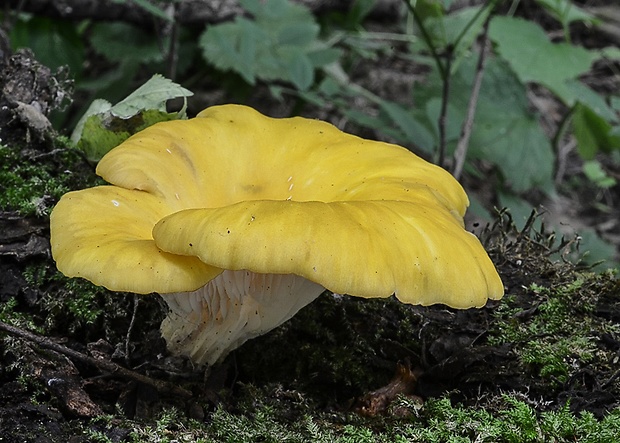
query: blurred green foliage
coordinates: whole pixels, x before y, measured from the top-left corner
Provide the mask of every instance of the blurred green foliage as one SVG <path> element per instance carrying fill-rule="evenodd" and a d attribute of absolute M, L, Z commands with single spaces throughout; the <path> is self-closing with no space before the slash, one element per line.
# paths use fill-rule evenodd
<path fill-rule="evenodd" d="M 233 22 L 209 26 L 201 36 L 199 42 L 205 58 L 219 69 L 236 71 L 248 84 L 255 85 L 258 78 L 264 81 L 288 81 L 300 90 L 308 90 L 315 82 L 315 70 L 338 60 L 341 52 L 330 46 L 319 38 L 320 28 L 311 12 L 305 7 L 286 0 L 271 0 L 267 2 L 261 2 L 254 0 L 241 0 L 241 5 L 252 15 L 251 19 L 241 16 L 237 17 Z"/>

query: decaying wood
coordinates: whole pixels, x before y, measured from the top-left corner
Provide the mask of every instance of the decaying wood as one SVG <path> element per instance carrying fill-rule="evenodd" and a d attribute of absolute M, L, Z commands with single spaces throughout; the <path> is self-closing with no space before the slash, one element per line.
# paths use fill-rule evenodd
<path fill-rule="evenodd" d="M 22 353 L 21 357 L 26 358 L 33 375 L 41 381 L 46 387 L 48 391 L 58 399 L 57 406 L 67 414 L 71 416 L 84 417 L 95 417 L 103 414 L 102 409 L 94 402 L 83 388 L 83 381 L 79 374 L 79 372 L 69 358 L 57 352 L 46 350 L 47 355 L 43 357 L 38 355 L 33 351 L 26 357 Z"/>
<path fill-rule="evenodd" d="M 386 385 L 365 395 L 361 399 L 356 409 L 359 414 L 366 416 L 373 417 L 383 413 L 387 410 L 392 402 L 400 395 L 411 395 L 415 388 L 418 378 L 422 375 L 422 371 L 418 369 L 412 369 L 409 363 L 397 363 L 396 371 L 392 380 Z"/>
<path fill-rule="evenodd" d="M 0 322 L 0 330 L 29 341 L 36 344 L 42 348 L 49 349 L 64 355 L 75 361 L 94 366 L 103 371 L 115 376 L 139 382 L 153 387 L 162 393 L 177 396 L 181 398 L 188 399 L 192 397 L 192 393 L 174 384 L 160 380 L 154 379 L 123 367 L 113 362 L 108 360 L 92 358 L 79 352 L 57 343 L 46 337 L 42 337 L 25 330 Z"/>

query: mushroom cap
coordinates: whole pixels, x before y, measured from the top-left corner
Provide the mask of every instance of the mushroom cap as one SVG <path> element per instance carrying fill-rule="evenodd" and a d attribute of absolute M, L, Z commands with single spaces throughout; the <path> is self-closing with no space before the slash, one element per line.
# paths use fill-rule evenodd
<path fill-rule="evenodd" d="M 194 257 L 167 253 L 157 247 L 152 237 L 152 230 L 157 221 L 171 213 L 164 200 L 146 192 L 126 189 L 114 186 L 101 186 L 79 191 L 69 192 L 62 197 L 52 212 L 50 220 L 52 254 L 60 271 L 70 277 L 81 277 L 112 290 L 139 293 L 186 291 L 189 286 L 201 287 L 223 271 L 207 264 Z"/>
<path fill-rule="evenodd" d="M 464 230 L 462 219 L 469 201 L 463 189 L 450 174 L 401 147 L 351 136 L 324 122 L 300 118 L 272 119 L 244 106 L 227 105 L 208 108 L 193 119 L 160 123 L 139 132 L 102 158 L 96 172 L 112 185 L 65 194 L 51 215 L 52 251 L 60 270 L 68 276 L 82 276 L 111 289 L 142 293 L 192 291 L 206 284 L 225 269 L 300 275 L 335 292 L 364 297 L 386 297 L 394 293 L 403 302 L 421 304 L 441 303 L 460 308 L 483 305 L 488 298 L 500 298 L 504 288 L 494 266 L 476 237 Z"/>

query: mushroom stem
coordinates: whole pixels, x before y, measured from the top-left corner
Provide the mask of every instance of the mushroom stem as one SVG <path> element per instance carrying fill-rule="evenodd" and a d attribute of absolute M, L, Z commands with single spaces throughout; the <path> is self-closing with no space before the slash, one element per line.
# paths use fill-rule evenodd
<path fill-rule="evenodd" d="M 199 366 L 206 364 L 212 365 L 248 340 L 268 332 L 291 318 L 302 308 L 313 301 L 324 291 L 323 287 L 302 277 L 291 274 L 260 274 L 245 270 L 234 271 L 226 270 L 197 291 L 161 294 L 171 310 L 161 326 L 161 331 L 171 353 L 188 357 Z"/>

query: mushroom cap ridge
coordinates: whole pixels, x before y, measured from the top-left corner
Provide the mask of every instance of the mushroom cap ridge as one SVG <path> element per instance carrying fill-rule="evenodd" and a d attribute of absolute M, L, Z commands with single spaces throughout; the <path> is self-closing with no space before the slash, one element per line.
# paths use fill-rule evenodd
<path fill-rule="evenodd" d="M 166 217 L 155 226 L 154 236 L 160 248 L 176 254 L 196 255 L 205 263 L 231 270 L 247 269 L 258 273 L 297 274 L 317 283 L 334 292 L 363 297 L 387 297 L 394 293 L 402 302 L 425 305 L 442 303 L 459 309 L 484 305 L 488 297 L 499 298 L 504 290 L 490 260 L 476 237 L 465 231 L 456 220 L 429 198 L 421 197 L 418 202 L 376 201 L 331 202 L 257 201 L 243 202 L 223 208 L 185 210 Z"/>
<path fill-rule="evenodd" d="M 453 176 L 396 145 L 365 140 L 342 132 L 328 123 L 300 118 L 272 119 L 244 106 L 226 105 L 209 108 L 192 120 L 160 123 L 140 132 L 104 156 L 96 171 L 112 185 L 66 194 L 52 213 L 52 247 L 60 270 L 67 275 L 80 275 L 114 290 L 167 293 L 197 289 L 225 269 L 247 269 L 255 272 L 299 274 L 337 292 L 367 297 L 385 297 L 394 292 L 407 303 L 443 303 L 457 307 L 482 306 L 488 297 L 499 298 L 504 291 L 499 276 L 478 240 L 462 228 L 462 218 L 469 200 Z M 134 266 L 140 255 L 151 256 L 144 266 Z M 88 238 L 98 237 L 96 248 L 90 249 Z M 125 224 L 139 224 L 137 236 Z M 94 262 L 94 271 L 85 271 L 86 261 Z M 70 238 L 80 238 L 76 254 Z M 70 212 L 81 220 L 66 221 Z M 108 231 L 93 227 L 106 224 Z M 171 263 L 175 271 L 166 270 Z"/>

